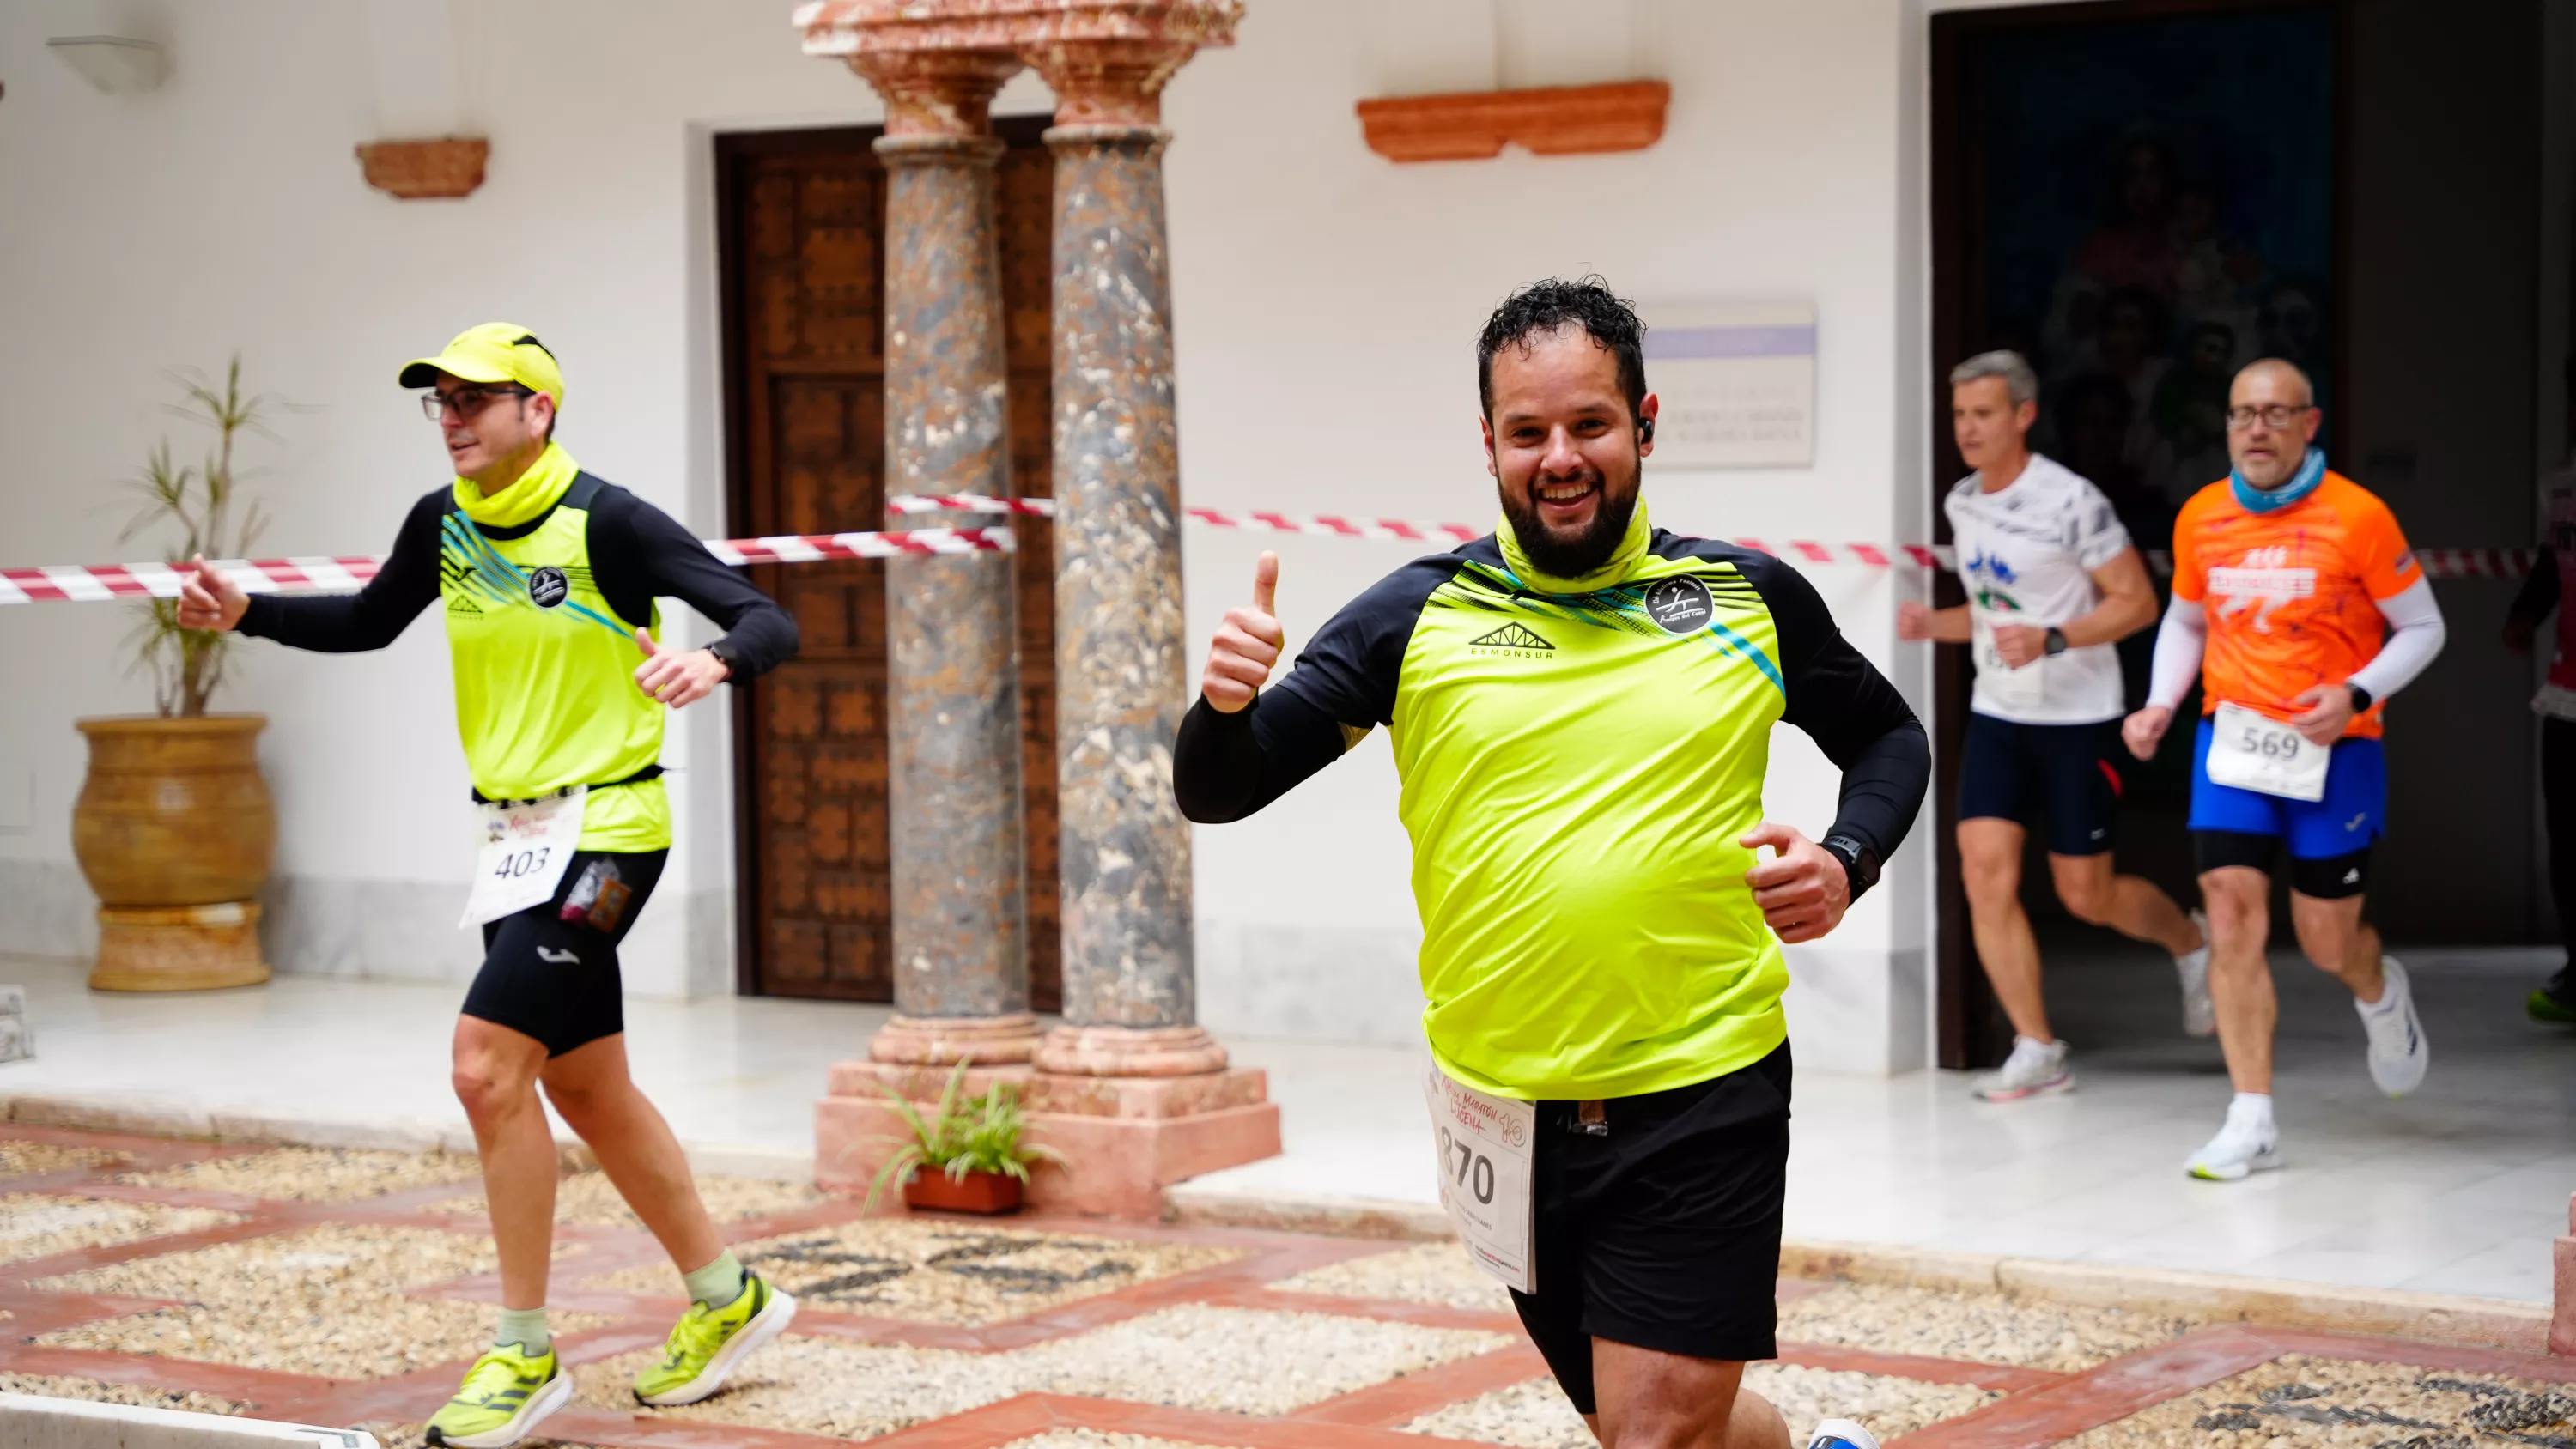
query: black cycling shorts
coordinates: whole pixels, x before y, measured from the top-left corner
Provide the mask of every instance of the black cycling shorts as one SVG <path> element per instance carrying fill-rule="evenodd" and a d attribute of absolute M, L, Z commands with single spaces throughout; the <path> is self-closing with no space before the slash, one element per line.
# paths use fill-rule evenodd
<path fill-rule="evenodd" d="M 2117 722 L 2070 725 L 2023 724 L 1971 712 L 1964 735 L 1959 780 L 1959 819 L 2003 818 L 2044 833 L 2047 851 L 2060 856 L 2087 856 L 2107 852 L 2115 846 L 2121 785 L 2116 759 L 2121 747 Z"/>
<path fill-rule="evenodd" d="M 635 853 L 576 851 L 551 901 L 483 924 L 486 956 L 461 1008 L 462 1014 L 514 1030 L 542 1042 L 551 1058 L 623 1031 L 622 990 L 617 947 L 640 914 L 667 861 L 668 850 Z M 616 911 L 576 911 L 576 919 L 563 919 L 564 903 L 602 863 L 613 867 L 625 894 Z"/>
<path fill-rule="evenodd" d="M 2337 900 L 2365 894 L 2370 874 L 2371 847 L 2366 845 L 2359 850 L 2329 857 L 2291 858 L 2289 878 L 2292 891 L 2314 899 Z M 2191 832 L 2197 869 L 2203 873 L 2224 867 L 2242 866 L 2270 873 L 2283 845 L 2282 836 L 2224 830 L 2195 830 Z"/>
<path fill-rule="evenodd" d="M 1770 1359 L 1775 1353 L 1776 1295 L 1789 1141 L 1791 1057 L 1786 1043 L 1753 1065 L 1692 1086 L 1602 1102 L 1604 1135 L 1586 1134 L 1573 1101 L 1539 1102 L 1533 1163 L 1535 1294 L 1512 1294 L 1522 1322 L 1577 1411 L 1596 1413 L 1591 1340 L 1595 1337 L 1676 1355 L 1742 1363 Z"/>

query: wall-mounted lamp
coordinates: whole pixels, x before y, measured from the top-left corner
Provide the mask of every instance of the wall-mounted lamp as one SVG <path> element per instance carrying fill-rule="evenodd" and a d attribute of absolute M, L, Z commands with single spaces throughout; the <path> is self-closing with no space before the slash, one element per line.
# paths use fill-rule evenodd
<path fill-rule="evenodd" d="M 49 38 L 47 47 L 98 90 L 108 94 L 137 94 L 157 89 L 168 73 L 168 56 L 163 46 L 153 41 L 113 36 L 82 36 Z"/>

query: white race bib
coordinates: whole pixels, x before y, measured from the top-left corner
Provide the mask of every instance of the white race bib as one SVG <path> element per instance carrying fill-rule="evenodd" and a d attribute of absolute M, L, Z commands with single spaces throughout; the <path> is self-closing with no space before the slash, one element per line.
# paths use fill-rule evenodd
<path fill-rule="evenodd" d="M 473 885 L 459 927 L 478 925 L 550 901 L 571 861 L 582 832 L 586 787 L 578 786 L 536 800 L 494 802 L 478 807 L 481 842 Z"/>
<path fill-rule="evenodd" d="M 2313 744 L 2292 727 L 2240 706 L 2222 703 L 2215 713 L 2206 765 L 2208 777 L 2214 783 L 2311 803 L 2323 799 L 2332 747 Z"/>
<path fill-rule="evenodd" d="M 2017 668 L 2007 665 L 1996 643 L 1992 618 L 1980 613 L 1974 620 L 1973 645 L 1977 683 L 1995 704 L 2007 707 L 2037 707 L 2045 701 L 2045 655 Z"/>
<path fill-rule="evenodd" d="M 1455 1082 L 1435 1065 L 1427 1070 L 1424 1091 L 1435 1129 L 1441 1202 L 1476 1265 L 1505 1285 L 1525 1293 L 1535 1292 L 1532 1252 L 1532 1153 L 1535 1124 L 1535 1104 L 1489 1095 Z"/>

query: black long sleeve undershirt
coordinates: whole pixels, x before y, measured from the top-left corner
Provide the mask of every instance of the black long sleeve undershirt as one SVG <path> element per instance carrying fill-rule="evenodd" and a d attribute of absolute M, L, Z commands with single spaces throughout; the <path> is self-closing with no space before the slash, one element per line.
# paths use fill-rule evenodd
<path fill-rule="evenodd" d="M 2545 546 L 2509 608 L 2509 619 L 2534 628 L 2562 603 L 2560 574 L 2554 552 Z"/>
<path fill-rule="evenodd" d="M 753 679 L 795 655 L 800 638 L 793 620 L 776 603 L 719 560 L 672 517 L 622 488 L 601 484 L 588 493 L 590 559 L 594 583 L 619 618 L 634 627 L 649 624 L 655 597 L 677 597 L 726 631 L 720 641 L 737 662 L 728 682 Z M 241 633 L 316 652 L 360 652 L 387 647 L 439 594 L 442 521 L 450 506 L 451 491 L 442 487 L 415 503 L 376 576 L 356 594 L 252 597 L 238 628 Z"/>
<path fill-rule="evenodd" d="M 1447 572 L 1438 559 L 1424 559 L 1397 572 L 1344 610 L 1299 658 L 1296 672 L 1231 715 L 1196 700 L 1176 733 L 1174 790 L 1183 815 L 1197 823 L 1228 823 L 1249 817 L 1339 757 L 1367 726 L 1389 723 L 1405 648 L 1422 603 Z M 1908 835 L 1931 780 L 1931 756 L 1926 732 L 1900 694 L 1838 631 L 1821 597 L 1797 571 L 1769 555 L 1658 533 L 1656 553 L 1722 558 L 1733 563 L 1761 595 L 1777 626 L 1786 705 L 1783 720 L 1805 731 L 1841 772 L 1837 818 L 1824 834 L 1856 838 L 1885 861 Z M 1340 711 L 1319 707 L 1308 695 L 1344 700 Z M 1299 674 L 1315 682 L 1300 690 Z"/>

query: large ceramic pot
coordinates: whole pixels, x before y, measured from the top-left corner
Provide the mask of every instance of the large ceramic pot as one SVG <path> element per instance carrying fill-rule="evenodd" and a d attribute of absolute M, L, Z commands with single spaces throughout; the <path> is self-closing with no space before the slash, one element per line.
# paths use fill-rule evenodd
<path fill-rule="evenodd" d="M 255 745 L 265 716 L 228 713 L 195 718 L 107 717 L 77 722 L 89 742 L 89 770 L 74 810 L 73 844 L 80 867 L 100 901 L 101 947 L 90 985 L 110 990 L 188 990 L 256 984 L 271 974 L 259 948 L 257 894 L 270 869 L 275 837 L 274 809 L 258 767 Z"/>

